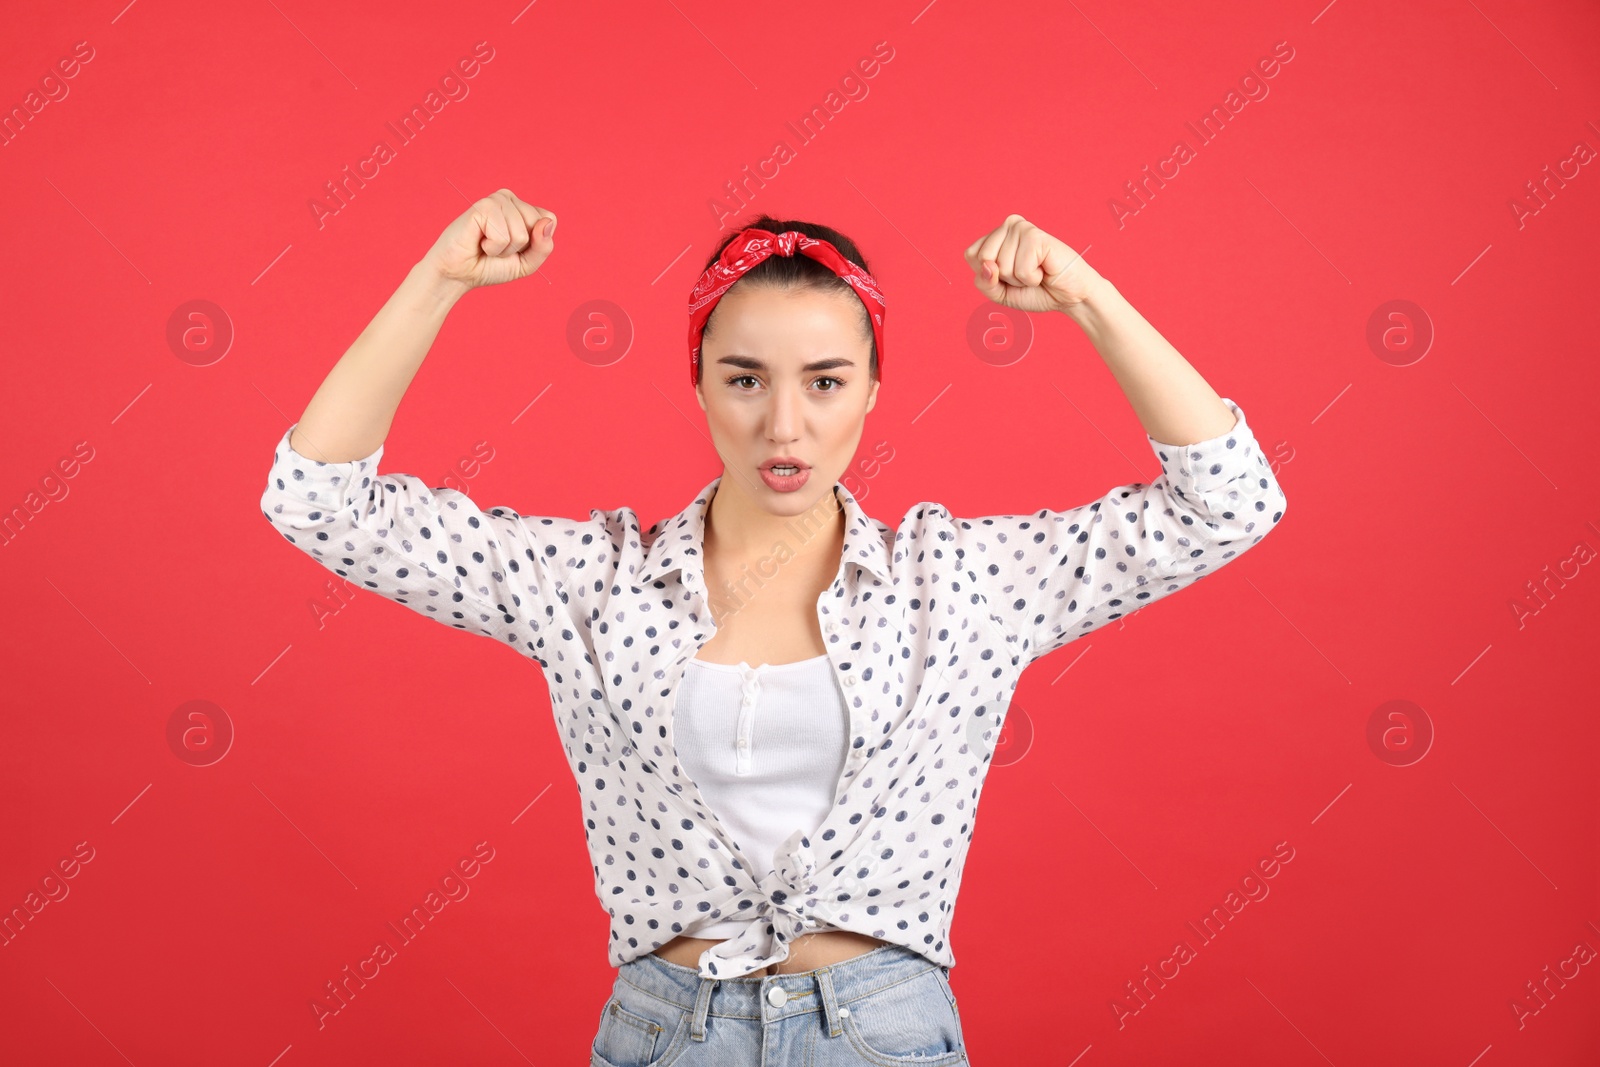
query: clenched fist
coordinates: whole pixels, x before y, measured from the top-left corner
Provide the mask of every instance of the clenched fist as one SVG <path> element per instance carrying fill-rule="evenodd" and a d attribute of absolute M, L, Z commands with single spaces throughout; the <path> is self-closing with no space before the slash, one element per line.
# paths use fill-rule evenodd
<path fill-rule="evenodd" d="M 553 250 L 552 234 L 557 220 L 553 213 L 526 203 L 508 189 L 503 188 L 477 201 L 446 228 L 424 258 L 443 278 L 467 288 L 511 282 L 535 272 Z"/>
<path fill-rule="evenodd" d="M 1010 214 L 1001 225 L 969 246 L 964 253 L 978 289 L 996 303 L 1026 312 L 1069 311 L 1087 299 L 1103 279 L 1075 250 L 1017 214 Z"/>

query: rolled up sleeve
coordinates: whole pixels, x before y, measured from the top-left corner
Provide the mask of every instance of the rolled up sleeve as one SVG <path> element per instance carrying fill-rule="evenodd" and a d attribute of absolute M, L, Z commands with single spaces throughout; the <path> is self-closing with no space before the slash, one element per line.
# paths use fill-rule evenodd
<path fill-rule="evenodd" d="M 458 490 L 430 487 L 413 475 L 380 471 L 383 444 L 368 456 L 341 463 L 323 463 L 290 448 L 291 427 L 278 442 L 260 510 L 283 537 L 335 574 L 441 623 L 510 644 L 526 657 L 539 658 L 540 630 L 557 621 L 576 622 L 566 584 L 600 576 L 600 565 L 616 554 L 606 514 L 592 511 L 590 520 L 524 516 L 502 506 L 484 510 Z"/>
<path fill-rule="evenodd" d="M 1031 514 L 949 519 L 951 537 L 964 566 L 987 598 L 998 620 L 1024 641 L 1023 656 L 1030 662 L 1111 621 L 1193 584 L 1259 542 L 1283 517 L 1287 500 L 1240 408 L 1230 399 L 1222 398 L 1237 420 L 1231 429 L 1215 437 L 1183 446 L 1148 439 L 1163 471 L 1151 484 L 1136 482 L 1114 488 L 1095 501 L 1064 511 L 1044 509 Z"/>

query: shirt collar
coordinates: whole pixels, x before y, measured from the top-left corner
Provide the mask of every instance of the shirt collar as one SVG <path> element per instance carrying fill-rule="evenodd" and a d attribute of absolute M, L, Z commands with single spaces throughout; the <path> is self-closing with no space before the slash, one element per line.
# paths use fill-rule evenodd
<path fill-rule="evenodd" d="M 722 479 L 720 475 L 706 485 L 683 511 L 658 523 L 659 533 L 646 551 L 644 564 L 636 574 L 635 584 L 643 585 L 658 581 L 676 572 L 683 572 L 682 580 L 704 593 L 703 546 L 706 513 L 716 488 Z M 835 481 L 834 490 L 845 515 L 845 527 L 841 566 L 855 562 L 886 584 L 890 579 L 890 553 L 883 530 L 862 508 L 856 499 L 842 483 Z"/>

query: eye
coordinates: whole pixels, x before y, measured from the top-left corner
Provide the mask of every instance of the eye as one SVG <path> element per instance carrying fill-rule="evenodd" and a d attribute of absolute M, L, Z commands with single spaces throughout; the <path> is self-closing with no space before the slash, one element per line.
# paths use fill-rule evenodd
<path fill-rule="evenodd" d="M 831 382 L 833 387 L 819 390 L 825 392 L 834 392 L 839 391 L 847 384 L 843 379 L 832 376 L 823 376 L 814 380 L 818 382 Z M 759 383 L 755 375 L 746 373 L 731 376 L 725 379 L 725 384 L 732 386 L 737 386 L 737 384 L 746 380 Z"/>

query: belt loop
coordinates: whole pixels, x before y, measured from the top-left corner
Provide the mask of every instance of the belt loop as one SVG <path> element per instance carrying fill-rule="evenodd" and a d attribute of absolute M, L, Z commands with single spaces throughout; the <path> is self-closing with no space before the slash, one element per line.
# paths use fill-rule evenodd
<path fill-rule="evenodd" d="M 838 1037 L 843 1033 L 838 1004 L 830 968 L 825 966 L 815 971 L 815 979 L 821 994 L 826 1024 L 830 1037 Z"/>
<path fill-rule="evenodd" d="M 706 1022 L 712 990 L 720 983 L 719 979 L 702 977 L 698 991 L 690 1028 L 690 1035 L 693 1040 L 702 1042 L 706 1040 Z"/>

